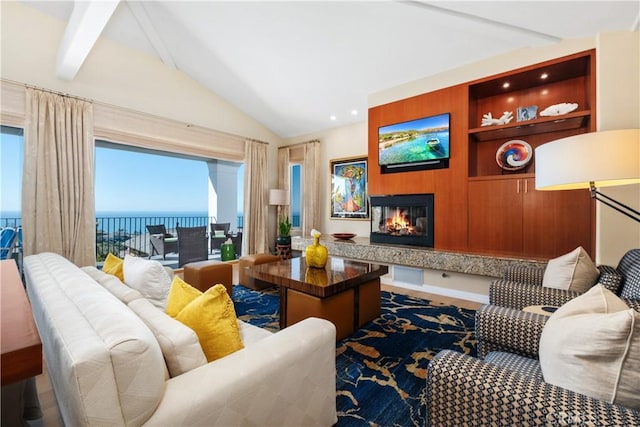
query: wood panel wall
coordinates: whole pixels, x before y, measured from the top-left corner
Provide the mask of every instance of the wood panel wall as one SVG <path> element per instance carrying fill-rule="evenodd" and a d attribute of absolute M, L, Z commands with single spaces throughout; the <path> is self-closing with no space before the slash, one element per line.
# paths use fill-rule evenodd
<path fill-rule="evenodd" d="M 468 84 L 459 85 L 420 95 L 369 109 L 368 150 L 369 169 L 368 182 L 370 195 L 389 195 L 433 193 L 435 214 L 434 247 L 443 250 L 467 250 L 467 205 L 468 131 Z M 450 159 L 449 168 L 425 171 L 401 172 L 382 174 L 378 162 L 378 127 L 440 114 L 451 113 L 450 140 Z"/>

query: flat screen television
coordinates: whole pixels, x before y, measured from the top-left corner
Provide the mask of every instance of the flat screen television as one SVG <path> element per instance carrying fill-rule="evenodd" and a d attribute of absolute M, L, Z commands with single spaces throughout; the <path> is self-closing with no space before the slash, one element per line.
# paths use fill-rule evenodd
<path fill-rule="evenodd" d="M 379 143 L 379 163 L 382 173 L 401 172 L 418 170 L 448 168 L 450 155 L 450 113 L 441 114 L 380 127 L 378 131 Z"/>

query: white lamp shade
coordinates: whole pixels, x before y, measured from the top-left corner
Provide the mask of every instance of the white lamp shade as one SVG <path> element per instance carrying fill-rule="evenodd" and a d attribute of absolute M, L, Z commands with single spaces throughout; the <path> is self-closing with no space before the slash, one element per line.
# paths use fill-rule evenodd
<path fill-rule="evenodd" d="M 289 200 L 288 191 L 281 189 L 269 189 L 269 205 L 284 206 L 289 204 Z"/>
<path fill-rule="evenodd" d="M 544 144 L 535 149 L 535 170 L 536 190 L 560 190 L 589 188 L 592 181 L 596 187 L 614 186 L 640 183 L 640 129 L 625 129 L 581 134 L 561 139 Z"/>

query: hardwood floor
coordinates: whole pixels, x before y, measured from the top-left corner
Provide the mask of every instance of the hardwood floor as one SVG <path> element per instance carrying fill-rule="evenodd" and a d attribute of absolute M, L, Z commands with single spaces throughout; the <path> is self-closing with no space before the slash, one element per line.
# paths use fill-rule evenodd
<path fill-rule="evenodd" d="M 29 425 L 33 427 L 62 427 L 63 424 L 58 411 L 54 394 L 46 370 L 46 366 L 43 362 L 43 368 L 44 372 L 36 378 L 41 407 L 43 412 L 43 418 L 33 421 L 29 421 Z M 382 289 L 387 291 L 419 297 L 430 300 L 435 305 L 453 305 L 474 310 L 482 304 L 474 302 L 413 290 L 410 290 L 396 286 L 383 284 Z M 234 283 L 237 283 L 237 266 L 234 270 Z"/>

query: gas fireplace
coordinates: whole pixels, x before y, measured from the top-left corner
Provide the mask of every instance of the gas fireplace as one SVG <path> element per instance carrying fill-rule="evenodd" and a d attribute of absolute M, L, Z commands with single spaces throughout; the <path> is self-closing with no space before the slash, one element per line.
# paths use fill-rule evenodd
<path fill-rule="evenodd" d="M 432 193 L 411 195 L 371 196 L 370 200 L 371 208 L 371 221 L 370 242 L 377 243 L 395 244 L 434 247 L 434 198 Z"/>

